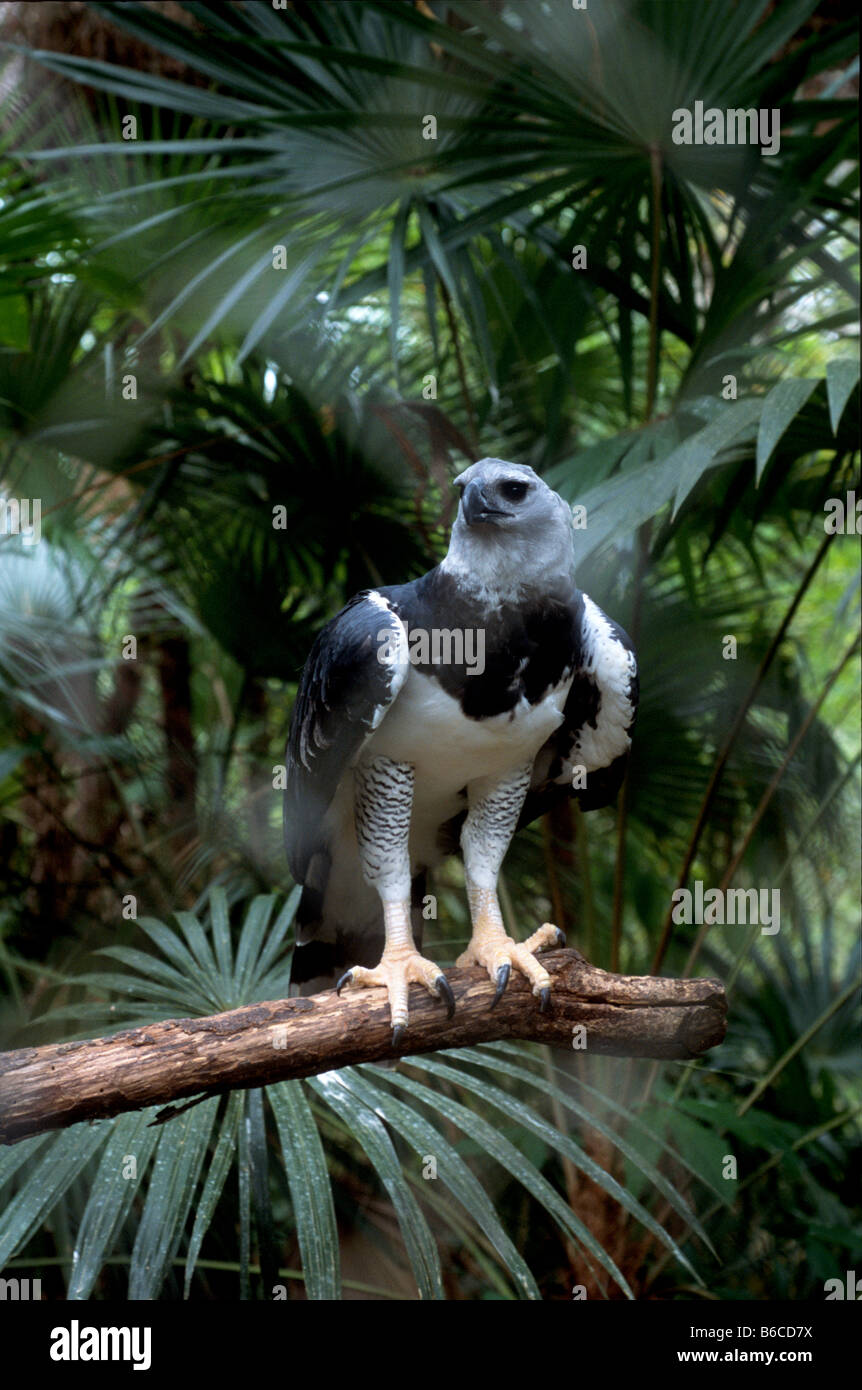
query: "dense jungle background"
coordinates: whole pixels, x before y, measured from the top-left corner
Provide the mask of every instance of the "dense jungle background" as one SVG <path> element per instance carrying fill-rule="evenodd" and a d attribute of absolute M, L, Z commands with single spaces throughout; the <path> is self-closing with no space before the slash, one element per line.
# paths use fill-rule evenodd
<path fill-rule="evenodd" d="M 595 964 L 626 973 L 712 974 L 728 984 L 728 1039 L 695 1063 L 651 1064 L 518 1044 L 487 1045 L 215 1097 L 154 1128 L 150 1111 L 52 1133 L 0 1150 L 0 1272 L 40 1277 L 50 1298 L 325 1298 L 572 1299 L 823 1299 L 826 1281 L 862 1267 L 859 1023 L 859 460 L 857 42 L 855 7 L 832 0 L 592 0 L 582 10 L 561 0 L 260 0 L 256 3 L 0 4 L 0 1047 L 18 1048 L 285 995 L 297 895 L 282 852 L 280 765 L 300 669 L 318 630 L 357 589 L 419 575 L 442 557 L 457 500 L 451 477 L 484 454 L 529 463 L 587 517 L 577 534 L 579 583 L 634 636 L 643 689 L 628 777 L 615 809 L 556 812 L 517 837 L 504 865 L 506 915 L 522 937 L 550 917 Z M 780 890 L 780 930 L 674 922 L 672 892 L 695 883 Z M 780 149 L 673 143 L 673 111 L 705 107 L 780 110 Z M 459 863 L 438 874 L 425 950 L 446 967 L 470 933 Z"/>

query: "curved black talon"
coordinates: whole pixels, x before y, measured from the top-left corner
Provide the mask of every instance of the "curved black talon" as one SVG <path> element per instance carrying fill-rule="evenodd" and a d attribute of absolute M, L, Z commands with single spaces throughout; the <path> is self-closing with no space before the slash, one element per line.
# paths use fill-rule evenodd
<path fill-rule="evenodd" d="M 393 1049 L 397 1049 L 401 1043 L 406 1031 L 406 1025 L 402 1024 L 394 1025 L 392 1032 L 392 1043 Z"/>
<path fill-rule="evenodd" d="M 455 1010 L 455 999 L 450 985 L 445 975 L 441 973 L 435 981 L 435 989 L 439 998 L 444 1001 L 447 1007 L 447 1016 L 449 1020 L 453 1017 Z"/>
<path fill-rule="evenodd" d="M 510 977 L 511 967 L 510 962 L 506 962 L 498 968 L 496 979 L 497 983 L 496 992 L 490 1008 L 494 1009 L 498 1003 L 506 989 Z"/>
<path fill-rule="evenodd" d="M 539 1001 L 540 999 L 539 1009 L 541 1013 L 547 1012 L 550 1002 L 550 986 L 543 987 L 539 994 Z"/>
<path fill-rule="evenodd" d="M 560 948 L 565 946 L 566 942 L 566 938 L 565 934 L 561 929 L 557 928 L 557 935 L 555 945 Z"/>
<path fill-rule="evenodd" d="M 339 997 L 343 987 L 351 981 L 353 973 L 352 967 L 343 974 L 337 983 L 336 988 L 336 992 Z"/>

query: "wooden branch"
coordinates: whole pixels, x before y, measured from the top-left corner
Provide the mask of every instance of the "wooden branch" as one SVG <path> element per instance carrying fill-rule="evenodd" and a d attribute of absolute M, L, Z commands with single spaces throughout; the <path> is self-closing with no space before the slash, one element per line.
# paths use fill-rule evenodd
<path fill-rule="evenodd" d="M 310 1075 L 353 1064 L 393 1058 L 387 997 L 382 987 L 253 1004 L 211 1017 L 165 1021 L 95 1039 L 0 1053 L 0 1143 L 10 1144 L 40 1132 L 145 1107 Z M 531 1040 L 572 1048 L 576 1025 L 586 1028 L 581 1042 L 587 1052 L 650 1058 L 692 1058 L 724 1039 L 727 1005 L 722 983 L 713 979 L 676 979 L 611 974 L 591 966 L 577 951 L 566 949 L 542 954 L 542 962 L 554 979 L 549 1011 L 542 1015 L 524 977 L 514 975 L 498 1007 L 490 1009 L 494 991 L 486 973 L 477 967 L 446 972 L 456 1000 L 455 1018 L 448 1020 L 443 1005 L 417 986 L 410 990 L 410 1025 L 399 1049 L 400 1056 L 503 1039 Z"/>

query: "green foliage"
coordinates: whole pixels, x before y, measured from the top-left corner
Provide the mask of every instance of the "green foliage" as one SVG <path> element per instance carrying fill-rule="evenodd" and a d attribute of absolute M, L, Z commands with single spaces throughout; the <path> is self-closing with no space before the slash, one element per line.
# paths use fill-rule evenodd
<path fill-rule="evenodd" d="M 258 1157 L 253 1160 L 245 1137 L 254 1093 L 198 1100 L 160 1117 L 154 1109 L 68 1129 L 10 1150 L 0 1169 L 0 1182 L 12 1184 L 0 1230 L 0 1261 L 7 1264 L 84 1175 L 89 1195 L 77 1230 L 67 1296 L 81 1299 L 91 1295 L 107 1258 L 122 1249 L 132 1207 L 140 1207 L 129 1263 L 128 1298 L 136 1300 L 157 1298 L 181 1249 L 185 1249 L 185 1295 L 190 1296 L 196 1264 L 228 1177 L 238 1171 L 240 1204 L 257 1160 L 267 1180 L 256 1189 L 255 1222 L 262 1243 L 272 1159 L 262 1131 Z M 457 1127 L 487 1160 L 496 1160 L 630 1297 L 628 1283 L 583 1223 L 571 1212 L 535 1164 L 476 1108 L 405 1076 L 370 1066 L 265 1087 L 281 1150 L 307 1298 L 340 1298 L 338 1235 L 329 1173 L 319 1128 L 321 1107 L 334 1113 L 341 1131 L 368 1161 L 392 1202 L 419 1297 L 444 1298 L 439 1249 L 423 1209 L 422 1192 L 392 1139 L 400 1134 L 419 1158 L 432 1154 L 476 1241 L 484 1242 L 510 1282 L 508 1296 L 538 1297 L 538 1285 L 468 1165 L 437 1125 L 391 1095 L 393 1085 Z M 259 897 L 249 905 L 233 949 L 225 894 L 213 888 L 206 927 L 193 912 L 177 913 L 178 930 L 149 919 L 138 924 L 158 954 L 117 946 L 101 951 L 126 967 L 125 972 L 84 972 L 73 982 L 103 996 L 101 1003 L 71 1005 L 66 1012 L 102 1028 L 140 1025 L 162 1015 L 202 1016 L 288 992 L 290 926 L 299 896 L 296 889 L 273 918 L 275 898 Z M 414 1057 L 409 1066 L 449 1082 L 455 1091 L 502 1110 L 516 1125 L 567 1156 L 688 1264 L 686 1257 L 637 1200 L 576 1145 L 555 1131 L 534 1107 L 474 1078 L 470 1065 L 519 1075 L 481 1048 L 451 1053 L 452 1066 Z M 642 1167 L 644 1177 L 655 1180 L 686 1224 L 698 1222 L 652 1166 Z M 29 1174 L 22 1174 L 16 1156 L 39 1149 L 40 1161 Z M 249 1244 L 244 1242 L 239 1273 L 245 1287 L 249 1279 Z"/>

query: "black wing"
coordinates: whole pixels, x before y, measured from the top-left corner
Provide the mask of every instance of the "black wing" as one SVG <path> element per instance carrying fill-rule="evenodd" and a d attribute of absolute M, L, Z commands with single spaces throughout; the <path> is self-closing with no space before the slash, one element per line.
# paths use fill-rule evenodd
<path fill-rule="evenodd" d="M 362 591 L 319 633 L 304 668 L 291 721 L 286 758 L 287 775 L 284 803 L 285 844 L 291 873 L 296 882 L 303 882 L 311 856 L 322 846 L 321 822 L 334 797 L 343 774 L 401 689 L 408 670 L 407 635 L 402 623 L 382 596 L 372 591 Z"/>
<path fill-rule="evenodd" d="M 575 601 L 576 663 L 574 676 L 564 710 L 564 720 L 536 756 L 532 781 L 519 821 L 519 828 L 531 823 L 563 799 L 573 796 L 585 811 L 613 804 L 623 780 L 629 758 L 630 734 L 635 718 L 639 694 L 637 665 L 632 642 L 624 630 L 604 614 L 588 596 L 578 592 Z M 586 770 L 586 786 L 576 785 L 584 779 L 577 769 Z"/>

